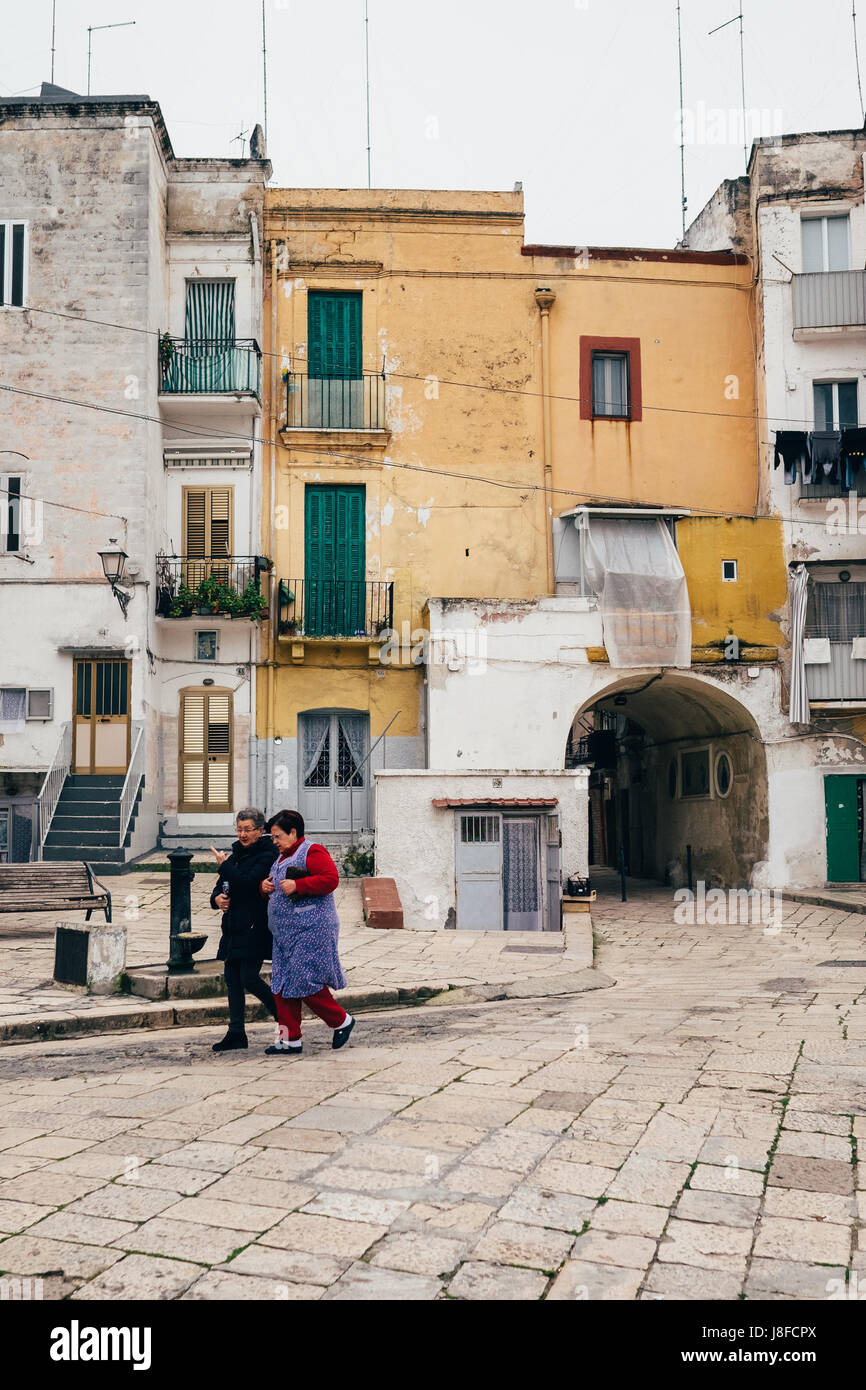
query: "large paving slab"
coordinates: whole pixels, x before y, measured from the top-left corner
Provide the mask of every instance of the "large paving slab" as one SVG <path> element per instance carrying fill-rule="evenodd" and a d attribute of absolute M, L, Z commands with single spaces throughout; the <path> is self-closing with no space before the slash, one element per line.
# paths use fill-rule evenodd
<path fill-rule="evenodd" d="M 866 1187 L 854 1140 L 866 1145 L 866 980 L 857 968 L 821 964 L 863 956 L 864 915 L 791 909 L 774 936 L 748 926 L 692 928 L 674 923 L 672 894 L 636 884 L 629 903 L 601 894 L 594 917 L 600 966 L 616 985 L 598 992 L 513 997 L 365 1014 L 349 1047 L 336 1055 L 321 1024 L 310 1024 L 304 1056 L 290 1066 L 264 1055 L 271 1029 L 252 1023 L 248 1052 L 214 1058 L 212 1027 L 147 1031 L 0 1047 L 0 1273 L 43 1279 L 46 1299 L 526 1301 L 821 1300 L 838 1296 L 848 1276 L 866 1277 Z M 405 967 L 407 934 L 379 933 L 354 958 L 368 980 Z M 486 947 L 457 940 L 420 943 L 430 953 L 458 951 L 465 982 Z M 546 960 L 542 968 L 568 976 L 567 962 Z"/>

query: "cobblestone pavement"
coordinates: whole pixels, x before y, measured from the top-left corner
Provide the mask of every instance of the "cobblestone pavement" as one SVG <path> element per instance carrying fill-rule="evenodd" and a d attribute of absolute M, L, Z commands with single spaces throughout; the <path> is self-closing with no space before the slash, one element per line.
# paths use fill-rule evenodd
<path fill-rule="evenodd" d="M 363 919 L 360 880 L 342 880 L 335 897 L 341 922 L 340 951 L 350 993 L 368 989 L 409 988 L 422 985 L 448 988 L 529 980 L 577 972 L 592 965 L 592 947 L 588 917 L 576 917 L 567 936 L 521 933 L 388 931 L 368 928 Z M 55 911 L 0 918 L 0 1024 L 33 1020 L 68 1020 L 89 1013 L 132 1013 L 150 1007 L 144 999 L 127 996 L 96 997 L 73 992 L 53 984 Z M 168 954 L 169 916 L 169 875 L 133 873 L 109 879 L 114 919 L 127 927 L 127 967 L 164 963 Z M 210 935 L 197 960 L 215 959 L 219 939 L 219 916 L 210 909 L 208 899 L 215 877 L 199 873 L 191 886 L 193 927 Z M 84 921 L 84 912 L 70 914 L 63 920 Z"/>
<path fill-rule="evenodd" d="M 627 904 L 599 903 L 600 966 L 619 981 L 609 990 L 566 998 L 397 1011 L 363 1017 L 348 1049 L 334 1054 L 322 1025 L 310 1024 L 303 1059 L 265 1058 L 266 1026 L 251 1029 L 251 1051 L 218 1059 L 209 1050 L 215 1034 L 201 1030 L 3 1047 L 0 1054 L 0 1266 L 7 1275 L 42 1278 L 47 1299 L 465 1299 L 815 1299 L 849 1297 L 866 1278 L 866 1165 L 857 1163 L 857 1145 L 866 1143 L 866 969 L 820 963 L 865 958 L 862 917 L 805 907 L 792 911 L 778 932 L 757 926 L 676 926 L 670 896 L 659 889 Z"/>

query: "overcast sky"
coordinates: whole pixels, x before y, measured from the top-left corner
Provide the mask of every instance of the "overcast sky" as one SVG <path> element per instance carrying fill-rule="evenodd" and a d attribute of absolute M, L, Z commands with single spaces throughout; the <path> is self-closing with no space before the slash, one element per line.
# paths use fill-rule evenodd
<path fill-rule="evenodd" d="M 373 185 L 383 187 L 511 189 L 518 179 L 525 185 L 528 241 L 671 247 L 681 234 L 676 2 L 660 0 L 369 0 L 372 86 Z M 55 82 L 80 92 L 87 91 L 87 27 L 136 20 L 135 27 L 93 33 L 93 92 L 148 94 L 161 104 L 177 155 L 236 156 L 242 147 L 231 139 L 262 119 L 262 0 L 57 0 Z M 363 0 L 266 0 L 268 44 L 268 143 L 276 186 L 367 186 Z M 861 125 L 850 0 L 744 0 L 746 105 L 762 133 L 847 128 Z M 686 127 L 686 187 L 690 216 L 695 216 L 721 180 L 743 172 L 738 24 L 708 38 L 708 31 L 738 13 L 737 0 L 682 0 Z M 28 0 L 5 26 L 0 64 L 0 94 L 28 94 L 50 77 L 52 0 Z M 866 65 L 866 4 L 863 0 L 861 50 Z"/>

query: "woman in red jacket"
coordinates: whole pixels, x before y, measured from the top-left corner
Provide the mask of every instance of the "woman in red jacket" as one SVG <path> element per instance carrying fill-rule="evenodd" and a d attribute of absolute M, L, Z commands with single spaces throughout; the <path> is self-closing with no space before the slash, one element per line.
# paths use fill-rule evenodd
<path fill-rule="evenodd" d="M 356 1022 L 331 994 L 331 988 L 342 989 L 347 986 L 338 955 L 339 921 L 332 896 L 340 881 L 336 866 L 325 847 L 306 841 L 303 817 L 296 811 L 280 811 L 267 824 L 279 856 L 261 890 L 269 896 L 268 925 L 273 936 L 271 985 L 279 1026 L 278 1039 L 273 1047 L 266 1049 L 267 1055 L 300 1055 L 302 1051 L 301 1018 L 303 1002 L 333 1030 L 332 1047 L 337 1049 L 345 1045 Z"/>

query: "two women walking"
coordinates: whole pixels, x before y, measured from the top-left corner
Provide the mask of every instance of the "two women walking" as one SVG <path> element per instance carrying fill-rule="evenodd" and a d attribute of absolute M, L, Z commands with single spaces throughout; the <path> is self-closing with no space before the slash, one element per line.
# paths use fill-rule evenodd
<path fill-rule="evenodd" d="M 219 877 L 211 897 L 211 907 L 224 913 L 218 959 L 223 960 L 229 1001 L 229 1031 L 213 1050 L 219 1052 L 246 1048 L 245 992 L 252 993 L 263 1002 L 278 1024 L 276 1043 L 265 1051 L 268 1056 L 301 1056 L 302 1050 L 301 1014 L 303 1002 L 333 1030 L 332 1048 L 339 1049 L 348 1041 L 356 1022 L 330 993 L 347 986 L 338 955 L 339 922 L 333 896 L 339 882 L 338 870 L 326 848 L 306 840 L 303 816 L 294 811 L 281 811 L 266 824 L 259 810 L 248 807 L 237 816 L 238 839 L 229 855 L 211 848 L 219 866 Z M 271 990 L 259 976 L 265 957 L 272 956 Z"/>

